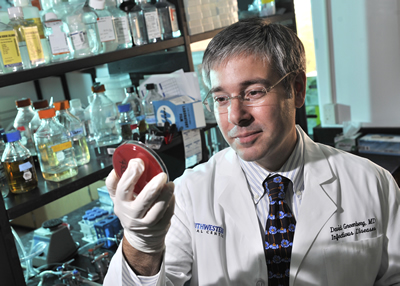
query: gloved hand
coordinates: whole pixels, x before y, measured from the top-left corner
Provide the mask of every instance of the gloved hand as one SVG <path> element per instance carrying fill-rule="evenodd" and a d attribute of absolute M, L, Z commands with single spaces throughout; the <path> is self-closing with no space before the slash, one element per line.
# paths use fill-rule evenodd
<path fill-rule="evenodd" d="M 144 162 L 140 159 L 131 159 L 126 170 L 120 180 L 113 169 L 106 179 L 106 185 L 114 204 L 114 212 L 118 217 L 124 229 L 124 236 L 132 246 L 136 249 L 146 253 L 154 253 L 163 251 L 165 246 L 165 237 L 170 225 L 170 220 L 174 211 L 175 200 L 173 192 L 174 186 L 173 182 L 167 183 L 167 174 L 161 173 L 156 176 L 147 184 L 136 198 L 134 197 L 133 190 L 137 182 L 144 171 Z"/>

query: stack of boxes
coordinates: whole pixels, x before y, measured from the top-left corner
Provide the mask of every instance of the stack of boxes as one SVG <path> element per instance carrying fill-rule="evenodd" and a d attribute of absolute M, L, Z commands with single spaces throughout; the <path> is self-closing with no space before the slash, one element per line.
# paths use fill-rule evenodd
<path fill-rule="evenodd" d="M 184 4 L 185 8 L 186 18 L 188 26 L 189 35 L 193 35 L 217 29 L 228 26 L 238 21 L 238 9 L 237 0 L 218 0 L 214 1 L 210 0 L 184 0 Z"/>

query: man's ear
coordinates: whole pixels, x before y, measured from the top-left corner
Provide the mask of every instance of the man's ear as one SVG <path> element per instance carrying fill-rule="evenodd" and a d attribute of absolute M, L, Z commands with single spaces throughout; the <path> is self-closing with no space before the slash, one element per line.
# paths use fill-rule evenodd
<path fill-rule="evenodd" d="M 306 84 L 307 80 L 306 75 L 304 71 L 300 71 L 296 76 L 296 77 L 294 81 L 294 88 L 295 104 L 296 108 L 298 108 L 302 107 L 305 101 L 306 89 Z"/>

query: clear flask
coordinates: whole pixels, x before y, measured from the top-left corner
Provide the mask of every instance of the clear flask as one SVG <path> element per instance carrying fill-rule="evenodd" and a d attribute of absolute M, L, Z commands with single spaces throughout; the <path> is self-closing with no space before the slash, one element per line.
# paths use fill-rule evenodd
<path fill-rule="evenodd" d="M 118 43 L 114 27 L 113 19 L 112 15 L 108 9 L 105 9 L 105 0 L 89 0 L 89 6 L 93 8 L 98 16 L 97 20 L 97 24 L 99 33 L 100 40 L 102 44 L 102 52 L 108 52 L 115 51 L 118 47 Z"/>
<path fill-rule="evenodd" d="M 13 125 L 13 127 L 21 132 L 20 136 L 22 137 L 20 141 L 22 145 L 29 149 L 31 155 L 36 155 L 36 151 L 35 146 L 31 132 L 29 126 L 30 121 L 32 120 L 35 114 L 32 108 L 31 100 L 27 98 L 23 98 L 15 101 L 16 105 L 18 111 L 15 119 Z"/>
<path fill-rule="evenodd" d="M 32 156 L 27 148 L 21 144 L 20 140 L 21 136 L 19 130 L 13 130 L 15 131 L 6 132 L 4 137 L 3 137 L 6 143 L 5 149 L 2 156 L 2 163 L 7 180 L 10 192 L 16 194 L 25 193 L 36 188 L 38 183 L 38 181 L 34 163 Z"/>
<path fill-rule="evenodd" d="M 133 115 L 132 117 L 131 108 L 131 104 L 128 103 L 124 104 L 118 105 L 118 109 L 120 113 L 119 119 L 119 123 L 121 128 L 122 138 L 124 140 L 134 140 L 133 136 L 136 134 L 135 138 L 136 140 L 139 138 L 139 134 L 138 123 L 135 117 Z"/>
<path fill-rule="evenodd" d="M 130 103 L 131 107 L 131 112 L 138 122 L 140 134 L 146 132 L 147 126 L 146 128 L 145 116 L 141 101 L 136 90 L 135 86 L 131 86 L 126 88 L 125 89 L 126 98 L 122 101 L 122 104 L 129 103 Z"/>
<path fill-rule="evenodd" d="M 76 161 L 78 166 L 87 164 L 90 160 L 90 154 L 85 135 L 84 130 L 84 123 L 80 121 L 80 119 L 76 117 L 69 112 L 69 103 L 68 99 L 63 101 L 58 101 L 53 104 L 56 110 L 56 119 L 69 131 L 70 135 L 69 135 L 72 140 L 75 156 Z"/>
<path fill-rule="evenodd" d="M 32 104 L 34 108 L 34 112 L 35 114 L 29 124 L 29 128 L 31 132 L 32 136 L 36 132 L 40 125 L 41 121 L 38 114 L 38 111 L 49 107 L 48 102 L 45 98 L 44 100 L 41 100 L 33 102 Z"/>
<path fill-rule="evenodd" d="M 175 5 L 165 0 L 157 0 L 155 7 L 157 8 L 161 30 L 161 36 L 162 40 L 172 39 L 181 35 L 178 24 Z"/>
<path fill-rule="evenodd" d="M 89 95 L 88 98 L 88 106 L 85 108 L 84 113 L 86 134 L 87 142 L 91 143 L 90 142 L 95 140 L 94 134 L 94 130 L 91 123 L 90 108 L 90 106 L 94 99 L 94 95 Z"/>
<path fill-rule="evenodd" d="M 157 130 L 156 125 L 156 117 L 154 112 L 153 101 L 163 100 L 163 97 L 156 91 L 156 87 L 155 84 L 151 83 L 146 85 L 146 89 L 147 91 L 145 96 L 143 100 L 142 101 L 142 105 L 144 109 L 145 116 L 145 120 L 148 126 L 148 129 L 153 129 Z"/>
<path fill-rule="evenodd" d="M 45 22 L 44 20 L 45 34 L 49 42 L 51 51 L 51 62 L 59 62 L 68 60 L 72 58 L 72 54 L 68 43 L 67 36 L 63 29 L 64 24 L 57 16 L 54 12 L 49 12 L 44 15 Z"/>
<path fill-rule="evenodd" d="M 83 14 L 78 14 L 76 15 L 70 15 L 66 16 L 66 20 L 68 25 L 69 32 L 69 36 L 74 52 L 74 58 L 77 59 L 87 57 L 99 53 L 100 45 L 95 39 L 93 42 L 93 37 L 96 38 L 96 32 L 89 30 L 89 35 L 87 29 L 87 25 L 83 22 L 82 17 Z M 89 39 L 90 34 L 93 36 Z"/>
<path fill-rule="evenodd" d="M 21 55 L 19 47 L 19 43 L 17 34 L 13 27 L 5 24 L 9 22 L 8 19 L 6 23 L 0 21 L 0 74 L 4 73 L 8 73 L 18 71 L 24 69 Z"/>
<path fill-rule="evenodd" d="M 122 140 L 121 134 L 121 130 L 118 123 L 118 113 L 117 109 L 116 104 L 106 97 L 105 92 L 105 86 L 99 83 L 95 83 L 92 87 L 92 90 L 94 97 L 93 101 L 90 105 L 90 111 L 91 125 L 93 128 L 95 140 L 98 147 L 116 144 L 120 143 Z"/>
<path fill-rule="evenodd" d="M 116 0 L 106 0 L 106 9 L 111 13 L 117 39 L 118 46 L 117 49 L 122 49 L 129 48 L 133 46 L 132 37 L 129 26 L 128 17 L 126 13 L 116 7 Z"/>
<path fill-rule="evenodd" d="M 84 112 L 85 112 L 82 106 L 80 99 L 71 99 L 69 102 L 71 108 L 69 109 L 70 113 L 79 119 L 84 125 L 84 132 L 85 136 L 87 135 L 86 128 L 85 116 Z"/>
<path fill-rule="evenodd" d="M 50 181 L 59 182 L 77 175 L 78 170 L 73 147 L 72 142 L 65 127 L 58 122 L 55 118 L 56 113 L 54 108 L 49 108 L 38 111 L 42 123 L 34 135 L 36 147 L 38 151 L 38 156 L 43 178 Z"/>
<path fill-rule="evenodd" d="M 103 52 L 103 46 L 100 37 L 97 21 L 98 15 L 93 8 L 89 6 L 88 2 L 85 2 L 84 6 L 77 9 L 74 13 L 79 17 L 75 18 L 82 22 L 85 26 L 85 31 L 87 36 L 88 44 L 91 50 L 92 54 L 96 55 Z M 73 22 L 72 20 L 68 22 Z"/>
<path fill-rule="evenodd" d="M 0 161 L 0 188 L 2 195 L 3 198 L 7 196 L 9 193 L 9 188 L 7 182 L 7 178 L 4 169 L 3 165 Z M 3 154 L 5 149 L 5 142 L 4 144 L 3 138 L 5 131 L 3 128 L 0 128 L 0 159 Z"/>
<path fill-rule="evenodd" d="M 154 43 L 161 40 L 161 32 L 158 14 L 156 7 L 145 0 L 136 0 L 137 5 L 135 5 L 129 13 L 129 19 L 132 32 L 133 38 L 135 45 L 141 45 L 150 43 Z"/>

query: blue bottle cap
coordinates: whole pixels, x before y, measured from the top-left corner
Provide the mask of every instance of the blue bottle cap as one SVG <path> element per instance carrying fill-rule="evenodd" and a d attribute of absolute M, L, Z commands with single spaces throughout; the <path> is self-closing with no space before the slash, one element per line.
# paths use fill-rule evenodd
<path fill-rule="evenodd" d="M 127 104 L 124 104 L 118 105 L 118 108 L 119 112 L 129 112 L 131 110 L 131 106 L 128 102 Z"/>
<path fill-rule="evenodd" d="M 86 210 L 85 213 L 85 215 L 89 215 L 94 211 L 90 210 Z"/>
<path fill-rule="evenodd" d="M 96 218 L 96 216 L 94 215 L 89 215 L 88 218 L 89 221 L 94 221 Z"/>
<path fill-rule="evenodd" d="M 19 141 L 21 138 L 20 131 L 18 130 L 14 130 L 12 131 L 6 132 L 4 137 L 4 141 L 7 142 L 12 142 Z"/>

